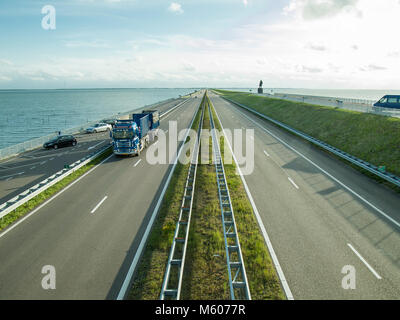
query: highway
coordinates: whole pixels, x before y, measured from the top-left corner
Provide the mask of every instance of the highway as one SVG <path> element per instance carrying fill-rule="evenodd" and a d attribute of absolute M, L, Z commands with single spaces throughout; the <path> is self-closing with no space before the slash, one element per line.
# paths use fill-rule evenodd
<path fill-rule="evenodd" d="M 0 234 L 0 299 L 115 299 L 126 276 L 127 272 L 170 169 L 173 165 L 167 164 L 150 165 L 146 160 L 146 152 L 142 152 L 139 157 L 120 157 L 110 156 L 94 169 L 40 207 Z M 189 101 L 162 118 L 160 128 L 165 131 L 169 128 L 169 121 L 177 121 L 178 131 L 188 127 L 202 99 L 192 97 Z M 44 265 L 53 265 L 56 270 L 56 290 L 44 290 L 40 284 L 44 275 L 41 271 Z"/>
<path fill-rule="evenodd" d="M 78 142 L 75 147 L 68 147 L 57 149 L 46 150 L 42 148 L 35 149 L 31 151 L 25 152 L 15 157 L 0 162 L 0 204 L 5 202 L 64 168 L 64 165 L 68 165 L 101 148 L 108 143 L 110 143 L 109 132 L 100 132 L 92 134 L 79 134 L 75 135 Z M 177 99 L 161 103 L 155 107 L 161 112 L 165 112 L 184 100 L 185 99 Z M 136 110 L 140 112 L 144 109 L 152 108 L 148 106 Z"/>
<path fill-rule="evenodd" d="M 254 172 L 244 177 L 270 239 L 294 299 L 400 299 L 400 196 L 387 188 L 377 183 L 328 154 L 245 110 L 230 103 L 218 96 L 210 93 L 210 97 L 225 129 L 254 129 L 255 165 Z M 346 275 L 341 272 L 343 268 L 349 265 L 355 268 L 356 289 L 342 289 L 342 280 Z"/>

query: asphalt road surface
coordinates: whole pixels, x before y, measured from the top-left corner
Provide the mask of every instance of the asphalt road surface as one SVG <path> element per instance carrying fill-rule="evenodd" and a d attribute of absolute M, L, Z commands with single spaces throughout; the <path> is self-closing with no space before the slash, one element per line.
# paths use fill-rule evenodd
<path fill-rule="evenodd" d="M 109 132 L 101 132 L 92 134 L 81 134 L 75 135 L 78 142 L 75 147 L 68 147 L 57 149 L 48 149 L 38 148 L 31 151 L 25 152 L 15 157 L 0 162 L 0 204 L 4 203 L 29 188 L 64 168 L 64 165 L 68 165 L 101 148 L 110 143 Z M 185 99 L 177 99 L 156 105 L 155 109 L 159 110 L 161 113 L 165 112 L 184 100 Z M 138 109 L 139 112 L 144 109 L 150 108 L 148 107 Z"/>
<path fill-rule="evenodd" d="M 172 165 L 168 164 L 150 164 L 145 160 L 148 148 L 138 157 L 117 157 L 112 155 L 97 167 L 43 206 L 0 234 L 0 299 L 115 299 L 120 289 L 147 224 Z M 192 97 L 188 102 L 171 112 L 161 120 L 160 128 L 166 132 L 168 139 L 169 121 L 177 121 L 178 131 L 188 127 L 202 99 Z M 45 265 L 55 266 L 56 274 L 56 289 L 43 290 L 41 283 L 44 276 L 41 272 Z"/>
<path fill-rule="evenodd" d="M 209 94 L 225 129 L 254 129 L 255 169 L 252 174 L 244 176 L 273 246 L 291 291 L 295 299 L 400 299 L 400 196 L 387 188 L 377 183 L 328 154 L 245 110 L 234 105 L 213 94 Z M 354 266 L 356 289 L 343 289 L 342 280 L 347 275 L 341 272 L 345 266 Z"/>

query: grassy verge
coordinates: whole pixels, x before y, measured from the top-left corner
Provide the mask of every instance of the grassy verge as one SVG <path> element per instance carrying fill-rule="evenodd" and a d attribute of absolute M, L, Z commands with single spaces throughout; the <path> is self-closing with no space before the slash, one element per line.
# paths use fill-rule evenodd
<path fill-rule="evenodd" d="M 189 300 L 212 300 L 229 299 L 228 276 L 226 264 L 226 259 L 218 196 L 215 168 L 211 162 L 210 151 L 208 158 L 203 157 L 197 168 L 197 174 L 189 238 L 188 243 L 182 291 L 182 298 Z M 203 121 L 203 129 L 210 129 L 210 116 L 206 105 Z M 211 138 L 208 138 L 209 146 L 210 150 L 212 149 Z M 202 139 L 202 144 L 206 141 Z"/>
<path fill-rule="evenodd" d="M 151 231 L 141 258 L 136 270 L 128 297 L 128 299 L 141 300 L 154 300 L 159 299 L 161 289 L 166 265 L 168 260 L 169 253 L 172 242 L 182 200 L 189 164 L 184 165 L 178 162 L 166 192 L 161 206 Z M 191 129 L 196 130 L 199 126 L 201 114 L 200 108 Z"/>
<path fill-rule="evenodd" d="M 236 166 L 233 161 L 232 164 L 225 163 L 224 167 L 236 221 L 238 233 L 250 289 L 253 300 L 278 300 L 285 299 L 285 295 L 283 291 L 278 277 L 256 219 L 250 203 L 248 199 L 243 185 L 240 176 L 236 174 Z M 211 103 L 211 108 L 215 125 L 218 130 L 221 130 L 221 126 Z M 220 144 L 222 158 L 225 159 L 225 152 L 230 152 L 230 150 L 224 150 L 223 136 L 221 137 Z"/>
<path fill-rule="evenodd" d="M 0 219 L 0 230 L 3 230 L 14 222 L 28 213 L 50 198 L 63 189 L 75 180 L 81 176 L 103 160 L 111 154 L 112 150 L 110 149 L 104 153 L 94 160 L 87 164 L 52 186 L 43 192 L 31 199 L 27 202 L 19 207 L 15 210 L 4 217 Z"/>

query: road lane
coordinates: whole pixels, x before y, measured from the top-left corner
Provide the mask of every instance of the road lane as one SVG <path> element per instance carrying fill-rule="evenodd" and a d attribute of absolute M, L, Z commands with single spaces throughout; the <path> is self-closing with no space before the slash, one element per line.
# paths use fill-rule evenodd
<path fill-rule="evenodd" d="M 130 262 L 140 241 L 141 235 L 148 221 L 148 214 L 151 210 L 170 165 L 150 165 L 146 160 L 146 151 L 138 157 L 112 157 L 83 179 L 1 238 L 0 245 L 0 299 L 114 299 L 120 288 Z M 181 115 L 178 125 L 179 130 L 187 128 L 201 99 L 192 100 L 169 114 L 166 118 L 161 120 L 161 129 L 168 129 L 168 120 L 174 120 Z M 43 265 L 54 265 L 57 272 L 57 290 L 43 290 L 40 285 L 43 276 L 40 272 Z M 89 213 L 106 194 L 108 198 L 98 208 L 94 214 Z M 140 166 L 132 167 L 141 158 Z"/>
<path fill-rule="evenodd" d="M 376 211 L 276 139 L 259 127 L 266 127 L 341 180 L 396 219 L 399 215 L 400 200 L 398 195 L 378 184 L 325 153 L 258 118 L 211 94 L 211 98 L 225 128 L 231 129 L 244 127 L 255 129 L 255 169 L 253 173 L 245 177 L 279 260 L 295 299 L 398 299 L 400 295 L 400 248 L 399 230 Z M 345 290 L 340 286 L 344 275 L 340 272 L 345 265 L 354 265 L 357 273 L 357 290 Z M 383 278 L 378 280 L 349 247 L 350 242 Z M 299 189 L 294 188 L 287 175 L 295 182 Z"/>

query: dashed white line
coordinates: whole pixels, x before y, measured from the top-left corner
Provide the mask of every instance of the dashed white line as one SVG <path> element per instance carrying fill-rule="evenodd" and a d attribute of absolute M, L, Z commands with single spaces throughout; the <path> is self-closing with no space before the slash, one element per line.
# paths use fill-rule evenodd
<path fill-rule="evenodd" d="M 13 174 L 12 174 L 0 177 L 0 179 L 6 178 L 10 178 L 8 179 L 7 180 L 7 181 L 14 176 L 23 174 L 25 172 L 21 172 Z"/>
<path fill-rule="evenodd" d="M 135 168 L 142 160 L 143 159 L 141 159 L 137 161 L 134 165 Z"/>
<path fill-rule="evenodd" d="M 35 166 L 34 166 L 29 169 L 31 170 L 35 169 Z"/>
<path fill-rule="evenodd" d="M 105 196 L 94 208 L 91 212 L 92 213 L 94 213 L 101 205 L 107 198 L 109 196 Z"/>
<path fill-rule="evenodd" d="M 269 153 L 265 150 L 264 149 L 264 154 L 268 157 L 270 157 Z"/>
<path fill-rule="evenodd" d="M 300 189 L 299 188 L 293 180 L 289 177 L 288 178 L 288 179 L 296 189 Z"/>
<path fill-rule="evenodd" d="M 48 160 L 50 161 L 54 160 L 54 157 L 53 157 Z"/>
<path fill-rule="evenodd" d="M 48 161 L 44 161 L 40 162 L 40 165 L 42 165 L 46 163 Z"/>
<path fill-rule="evenodd" d="M 357 256 L 367 267 L 373 274 L 377 279 L 382 279 L 382 278 L 368 263 L 354 248 L 349 242 L 348 244 L 347 244 L 350 248 Z"/>
<path fill-rule="evenodd" d="M 101 142 L 95 145 L 88 148 L 87 150 L 90 150 L 94 148 L 103 143 L 105 142 L 103 141 L 101 141 Z"/>

